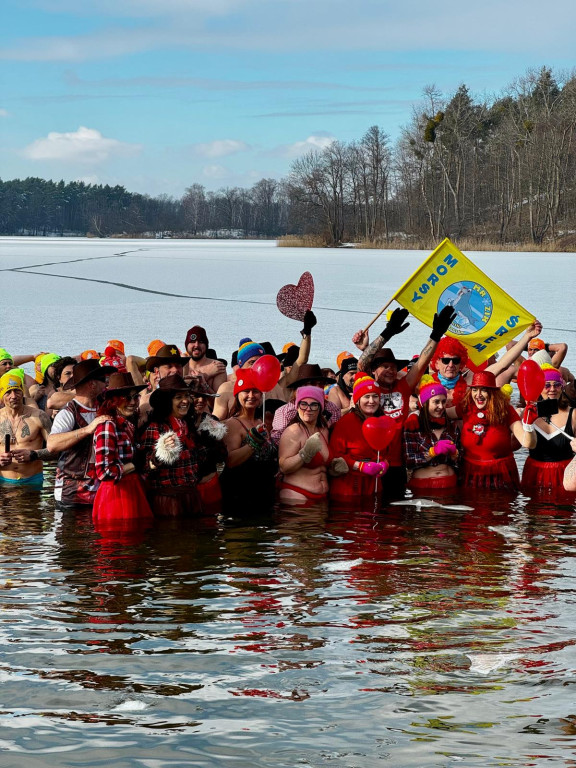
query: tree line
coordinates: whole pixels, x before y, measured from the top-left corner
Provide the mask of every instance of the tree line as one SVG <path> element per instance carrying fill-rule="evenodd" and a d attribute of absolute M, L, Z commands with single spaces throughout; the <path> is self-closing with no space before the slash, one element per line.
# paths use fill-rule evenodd
<path fill-rule="evenodd" d="M 0 182 L 0 233 L 41 235 L 59 233 L 136 236 L 169 233 L 175 236 L 229 236 L 274 238 L 285 234 L 317 236 L 329 246 L 353 240 L 384 245 L 388 242 L 440 241 L 444 236 L 499 242 L 525 242 L 539 244 L 576 234 L 576 74 L 562 76 L 545 67 L 519 78 L 495 99 L 474 100 L 465 84 L 446 97 L 432 87 L 425 88 L 425 100 L 394 145 L 381 127 L 372 126 L 359 141 L 335 141 L 322 150 L 311 151 L 294 162 L 285 180 L 263 179 L 247 189 L 235 187 L 208 192 L 201 184 L 192 184 L 181 199 L 129 193 L 124 187 L 47 181 L 35 178 Z"/>

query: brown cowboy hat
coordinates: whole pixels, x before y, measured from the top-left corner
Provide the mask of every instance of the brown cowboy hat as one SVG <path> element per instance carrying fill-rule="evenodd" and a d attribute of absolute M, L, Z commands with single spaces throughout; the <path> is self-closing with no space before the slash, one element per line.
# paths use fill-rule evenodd
<path fill-rule="evenodd" d="M 184 365 L 190 359 L 187 357 L 182 357 L 177 346 L 173 344 L 167 344 L 159 348 L 155 355 L 147 358 L 146 361 L 146 370 L 151 371 L 156 367 L 174 362 Z"/>
<path fill-rule="evenodd" d="M 147 388 L 147 384 L 136 385 L 131 374 L 129 373 L 117 372 L 110 375 L 108 385 L 102 396 L 106 398 L 112 396 L 133 390 L 135 390 L 139 392 Z"/>
<path fill-rule="evenodd" d="M 398 370 L 401 370 L 408 365 L 410 361 L 407 359 L 396 359 L 393 352 L 390 348 L 384 348 L 377 352 L 370 365 L 371 372 L 384 363 L 392 363 L 396 365 Z"/>
<path fill-rule="evenodd" d="M 178 374 L 173 374 L 161 379 L 156 390 L 151 394 L 149 402 L 153 409 L 161 402 L 165 398 L 171 398 L 176 392 L 185 392 L 190 395 L 190 389 L 183 378 Z"/>
<path fill-rule="evenodd" d="M 75 365 L 72 372 L 72 376 L 63 387 L 63 390 L 69 391 L 91 380 L 104 380 L 106 376 L 116 372 L 118 370 L 113 366 L 101 366 L 98 360 L 94 359 L 88 359 L 80 362 Z"/>
<path fill-rule="evenodd" d="M 326 384 L 330 383 L 334 383 L 333 380 L 326 377 L 322 374 L 322 370 L 318 364 L 302 364 L 298 370 L 298 379 L 289 385 L 288 386 L 289 389 L 295 389 L 303 385 L 308 381 L 312 380 L 317 381 L 321 381 Z"/>
<path fill-rule="evenodd" d="M 209 391 L 209 388 L 203 376 L 193 376 L 188 384 L 190 394 L 197 396 L 208 397 L 216 398 L 221 396 L 220 395 Z"/>

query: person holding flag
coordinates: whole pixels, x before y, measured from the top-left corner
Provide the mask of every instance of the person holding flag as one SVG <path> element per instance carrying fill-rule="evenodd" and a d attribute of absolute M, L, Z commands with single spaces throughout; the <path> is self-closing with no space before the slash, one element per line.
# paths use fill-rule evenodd
<path fill-rule="evenodd" d="M 452 307 L 447 306 L 439 313 L 434 315 L 430 337 L 415 363 L 404 377 L 398 379 L 398 371 L 407 365 L 409 361 L 396 359 L 391 349 L 383 346 L 394 336 L 403 332 L 410 325 L 406 322 L 409 312 L 404 308 L 398 308 L 394 310 L 385 328 L 375 341 L 366 347 L 358 363 L 358 371 L 366 371 L 374 377 L 382 390 L 381 405 L 384 414 L 404 421 L 408 415 L 410 407 L 410 397 L 426 370 L 440 340 L 455 318 L 456 314 Z M 384 492 L 386 501 L 404 497 L 407 480 L 406 468 L 404 464 L 402 441 L 402 431 L 400 429 L 383 455 L 389 466 Z M 352 341 L 364 341 L 358 338 L 368 331 L 359 331 Z"/>

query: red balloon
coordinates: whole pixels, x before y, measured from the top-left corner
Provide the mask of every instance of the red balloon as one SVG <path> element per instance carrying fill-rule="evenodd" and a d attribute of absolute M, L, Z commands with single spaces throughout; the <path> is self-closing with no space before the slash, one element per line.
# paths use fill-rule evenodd
<path fill-rule="evenodd" d="M 532 402 L 537 401 L 544 387 L 545 381 L 545 375 L 541 368 L 534 360 L 529 359 L 522 363 L 518 370 L 517 379 L 518 387 L 522 396 L 526 402 Z"/>
<path fill-rule="evenodd" d="M 253 365 L 251 369 L 254 375 L 254 379 L 259 390 L 263 392 L 269 392 L 275 387 L 279 380 L 281 371 L 280 363 L 276 357 L 272 355 L 264 355 L 257 360 Z"/>
<path fill-rule="evenodd" d="M 398 429 L 401 425 L 401 420 L 392 418 L 386 415 L 378 417 L 370 417 L 365 420 L 362 425 L 362 429 L 363 435 L 366 441 L 373 450 L 380 451 L 384 451 L 394 438 Z"/>

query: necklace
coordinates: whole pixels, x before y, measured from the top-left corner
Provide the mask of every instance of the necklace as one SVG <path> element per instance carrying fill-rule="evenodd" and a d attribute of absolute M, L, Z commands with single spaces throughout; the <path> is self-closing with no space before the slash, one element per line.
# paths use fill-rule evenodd
<path fill-rule="evenodd" d="M 10 440 L 11 445 L 15 445 L 17 441 L 17 434 L 18 430 L 21 425 L 23 420 L 22 416 L 20 416 L 14 427 L 12 420 L 9 417 Z"/>

